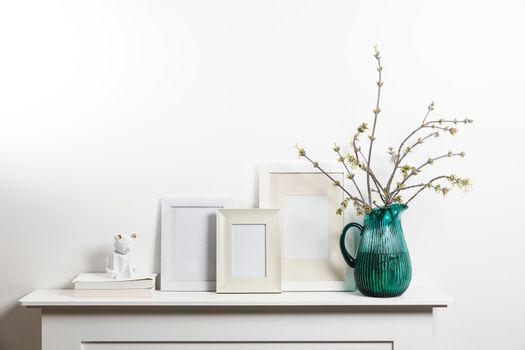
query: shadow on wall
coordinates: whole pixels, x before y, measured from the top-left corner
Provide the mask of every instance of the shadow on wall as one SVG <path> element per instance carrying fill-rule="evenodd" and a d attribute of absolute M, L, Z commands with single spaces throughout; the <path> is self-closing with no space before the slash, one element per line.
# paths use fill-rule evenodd
<path fill-rule="evenodd" d="M 15 304 L 0 314 L 0 350 L 37 350 L 41 349 L 41 337 L 40 314 L 40 309 L 26 309 Z"/>
<path fill-rule="evenodd" d="M 87 271 L 92 272 L 106 272 L 106 266 L 109 254 L 112 251 L 105 245 L 101 247 L 97 247 L 93 248 L 89 255 L 87 262 Z M 66 286 L 62 286 L 58 288 L 73 288 L 73 283 L 70 283 Z M 71 280 L 77 276 L 72 276 Z"/>

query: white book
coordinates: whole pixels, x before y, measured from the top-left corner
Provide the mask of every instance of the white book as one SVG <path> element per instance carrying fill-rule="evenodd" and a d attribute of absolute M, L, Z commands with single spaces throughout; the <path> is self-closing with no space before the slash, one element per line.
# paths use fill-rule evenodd
<path fill-rule="evenodd" d="M 112 298 L 144 298 L 151 297 L 155 288 L 150 288 L 148 289 L 122 289 L 104 290 L 96 289 L 98 290 L 75 289 L 74 294 L 75 297 L 81 297 Z"/>
<path fill-rule="evenodd" d="M 73 281 L 75 290 L 118 290 L 141 289 L 148 289 L 155 288 L 155 284 L 156 274 L 142 274 L 132 278 L 114 279 L 110 277 L 105 273 L 81 273 Z"/>

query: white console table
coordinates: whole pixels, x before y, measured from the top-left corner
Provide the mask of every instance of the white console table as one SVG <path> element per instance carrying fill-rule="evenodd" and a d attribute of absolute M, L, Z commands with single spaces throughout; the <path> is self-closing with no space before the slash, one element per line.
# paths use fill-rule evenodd
<path fill-rule="evenodd" d="M 278 294 L 217 294 L 210 292 L 156 292 L 152 298 L 75 298 L 72 290 L 36 290 L 19 300 L 22 306 L 42 309 L 42 350 L 49 350 L 270 350 L 419 350 L 432 349 L 433 308 L 446 307 L 452 299 L 436 288 L 418 288 L 412 287 L 402 297 L 386 299 L 367 298 L 357 293 L 329 292 L 298 292 Z"/>

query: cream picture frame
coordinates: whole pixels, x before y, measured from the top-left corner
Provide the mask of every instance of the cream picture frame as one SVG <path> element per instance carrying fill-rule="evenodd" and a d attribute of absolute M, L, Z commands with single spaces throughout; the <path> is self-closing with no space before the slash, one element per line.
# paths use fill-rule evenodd
<path fill-rule="evenodd" d="M 281 242 L 279 229 L 278 210 L 274 209 L 219 209 L 217 215 L 217 280 L 216 289 L 217 293 L 281 293 Z"/>
<path fill-rule="evenodd" d="M 279 221 L 282 237 L 282 291 L 350 291 L 356 289 L 352 270 L 347 266 L 340 252 L 339 243 L 340 234 L 348 218 L 348 212 L 337 216 L 336 211 L 344 197 L 342 191 L 338 188 L 320 171 L 309 164 L 264 164 L 259 166 L 259 208 L 280 208 Z M 322 168 L 343 185 L 345 182 L 345 173 L 339 164 L 321 164 Z M 352 251 L 355 244 L 352 236 L 347 245 Z"/>
<path fill-rule="evenodd" d="M 230 201 L 230 197 L 170 197 L 161 199 L 161 291 L 214 291 L 216 282 L 216 220 L 217 210 L 226 207 Z"/>

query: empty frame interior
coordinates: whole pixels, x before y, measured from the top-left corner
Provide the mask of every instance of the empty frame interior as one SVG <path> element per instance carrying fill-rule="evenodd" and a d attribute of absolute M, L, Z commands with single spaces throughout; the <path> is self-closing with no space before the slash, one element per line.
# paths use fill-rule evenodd
<path fill-rule="evenodd" d="M 266 225 L 262 224 L 233 224 L 231 227 L 231 235 L 232 277 L 249 278 L 257 278 L 266 277 Z"/>
<path fill-rule="evenodd" d="M 315 196 L 297 195 L 286 195 L 283 199 L 283 231 L 287 233 L 284 236 L 284 254 L 287 258 L 294 259 L 327 259 L 329 255 L 328 247 L 329 243 L 329 209 L 328 196 L 314 195 Z"/>
<path fill-rule="evenodd" d="M 172 211 L 173 224 L 169 233 L 172 239 L 170 246 L 172 252 L 170 261 L 171 265 L 170 280 L 175 281 L 215 281 L 216 227 L 216 212 L 217 208 L 211 207 L 173 207 Z"/>

